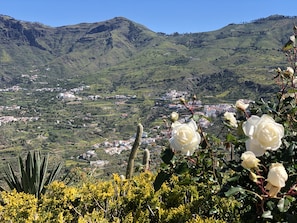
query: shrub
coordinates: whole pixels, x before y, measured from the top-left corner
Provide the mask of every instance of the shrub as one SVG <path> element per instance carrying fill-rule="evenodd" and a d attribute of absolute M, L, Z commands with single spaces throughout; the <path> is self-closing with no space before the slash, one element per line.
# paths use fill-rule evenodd
<path fill-rule="evenodd" d="M 201 191 L 198 193 L 195 186 L 187 186 L 179 185 L 179 179 L 175 178 L 170 182 L 177 185 L 175 186 L 164 184 L 160 190 L 155 192 L 153 188 L 154 174 L 147 172 L 135 176 L 128 180 L 122 178 L 115 174 L 111 180 L 94 183 L 85 183 L 80 186 L 67 186 L 63 182 L 55 181 L 48 186 L 46 193 L 37 200 L 33 195 L 15 191 L 9 192 L 1 192 L 2 204 L 0 207 L 0 215 L 1 219 L 14 222 L 86 222 L 166 222 L 184 222 L 198 220 L 205 219 L 209 222 L 224 222 L 215 220 L 219 215 L 215 217 L 200 216 L 199 213 L 203 213 L 197 206 L 207 202 L 210 196 Z M 234 206 L 232 199 L 228 202 L 226 198 L 222 200 L 219 198 L 211 200 L 211 204 L 217 207 L 223 207 L 222 211 L 230 212 Z M 174 199 L 178 199 L 175 205 Z"/>
<path fill-rule="evenodd" d="M 12 190 L 11 192 L 2 191 L 0 195 L 1 196 L 0 215 L 0 221 L 3 222 L 12 222 L 27 223 L 34 222 L 38 217 L 38 213 L 37 209 L 38 207 L 37 203 L 37 199 L 34 195 L 30 194 L 27 194 L 23 192 L 17 192 L 16 190 Z"/>
<path fill-rule="evenodd" d="M 20 155 L 18 159 L 19 163 L 19 171 L 20 177 L 18 177 L 17 173 L 13 170 L 12 166 L 8 163 L 8 170 L 5 170 L 5 176 L 4 178 L 10 189 L 14 189 L 19 192 L 23 192 L 33 194 L 38 198 L 39 198 L 41 194 L 45 193 L 47 184 L 48 185 L 56 179 L 61 169 L 61 163 L 55 169 L 48 173 L 48 161 L 49 155 L 45 156 L 42 160 L 40 152 L 34 152 L 33 156 L 29 150 L 24 164 L 23 160 Z"/>

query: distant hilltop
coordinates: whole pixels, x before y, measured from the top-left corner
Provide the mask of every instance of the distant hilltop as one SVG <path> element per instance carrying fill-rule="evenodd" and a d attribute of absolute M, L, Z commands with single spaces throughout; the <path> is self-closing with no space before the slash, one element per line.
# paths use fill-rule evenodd
<path fill-rule="evenodd" d="M 218 30 L 209 32 L 167 35 L 163 33 L 156 33 L 139 24 L 122 17 L 118 17 L 105 21 L 93 23 L 84 23 L 53 28 L 36 22 L 19 21 L 9 16 L 0 15 L 0 50 L 1 76 L 0 87 L 7 88 L 14 86 L 39 88 L 46 83 L 46 87 L 53 87 L 73 83 L 81 83 L 97 87 L 98 92 L 116 92 L 120 89 L 125 88 L 129 89 L 135 94 L 150 92 L 150 95 L 158 95 L 171 89 L 192 91 L 201 96 L 211 96 L 216 100 L 234 100 L 238 97 L 253 99 L 255 93 L 265 95 L 270 94 L 276 90 L 271 87 L 272 78 L 270 74 L 274 66 L 285 66 L 283 55 L 279 50 L 292 32 L 293 25 L 297 23 L 297 18 L 278 15 L 274 15 L 243 24 L 230 24 Z"/>

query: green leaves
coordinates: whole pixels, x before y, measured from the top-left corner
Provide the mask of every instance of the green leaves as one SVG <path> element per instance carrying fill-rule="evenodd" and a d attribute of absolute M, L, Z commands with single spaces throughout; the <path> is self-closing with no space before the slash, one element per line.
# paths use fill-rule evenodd
<path fill-rule="evenodd" d="M 8 162 L 8 170 L 4 170 L 5 174 L 4 178 L 10 189 L 15 189 L 19 192 L 23 192 L 33 194 L 39 199 L 40 195 L 45 193 L 46 187 L 48 185 L 56 179 L 62 167 L 61 163 L 56 166 L 49 174 L 48 171 L 48 161 L 49 155 L 45 155 L 42 160 L 41 157 L 40 152 L 35 152 L 32 156 L 31 152 L 28 152 L 25 162 L 23 160 L 20 155 L 18 159 L 19 163 L 19 170 L 20 178 Z"/>
<path fill-rule="evenodd" d="M 273 217 L 270 210 L 266 211 L 264 211 L 262 215 L 262 218 L 267 219 L 273 219 Z"/>
<path fill-rule="evenodd" d="M 229 197 L 234 195 L 238 193 L 244 193 L 245 190 L 241 187 L 233 187 L 230 189 L 226 192 L 225 191 L 225 196 Z"/>
<path fill-rule="evenodd" d="M 161 170 L 156 177 L 154 183 L 153 182 L 154 190 L 157 191 L 161 188 L 161 187 L 163 183 L 169 180 L 172 174 L 170 173 L 165 172 L 164 170 Z"/>
<path fill-rule="evenodd" d="M 294 198 L 290 196 L 288 197 L 284 197 L 280 199 L 277 205 L 278 208 L 280 212 L 287 212 L 289 209 L 291 205 L 291 202 L 296 200 L 294 199 L 296 198 Z"/>
<path fill-rule="evenodd" d="M 171 148 L 167 148 L 162 152 L 161 157 L 162 161 L 166 164 L 170 164 L 172 159 L 173 159 L 174 155 L 174 153 Z"/>

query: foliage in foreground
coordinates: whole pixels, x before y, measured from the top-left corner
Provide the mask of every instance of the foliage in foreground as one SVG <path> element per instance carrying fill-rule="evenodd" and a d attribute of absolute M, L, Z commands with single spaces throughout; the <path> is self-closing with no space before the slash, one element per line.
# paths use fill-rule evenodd
<path fill-rule="evenodd" d="M 45 194 L 38 199 L 33 195 L 21 192 L 19 193 L 14 190 L 10 192 L 1 191 L 0 222 L 103 222 L 189 222 L 207 222 L 212 223 L 237 222 L 238 217 L 235 210 L 239 204 L 232 198 L 222 198 L 212 195 L 212 191 L 202 186 L 186 186 L 176 178 L 172 178 L 167 184 L 163 184 L 161 189 L 155 193 L 152 185 L 155 177 L 152 173 L 146 172 L 132 178 L 128 180 L 118 175 L 114 175 L 112 180 L 93 183 L 84 183 L 79 186 L 67 186 L 63 182 L 55 181 L 49 185 Z M 229 218 L 234 220 L 228 221 L 224 221 L 226 213 L 235 213 Z M 210 213 L 208 209 L 211 206 L 216 207 L 217 213 Z"/>
<path fill-rule="evenodd" d="M 171 113 L 169 125 L 171 132 L 168 148 L 162 154 L 163 163 L 154 183 L 155 190 L 159 190 L 164 183 L 168 183 L 172 178 L 177 177 L 189 188 L 194 184 L 201 185 L 212 190 L 212 194 L 221 199 L 225 197 L 232 197 L 242 204 L 236 210 L 240 217 L 237 222 L 288 222 L 292 223 L 297 221 L 297 204 L 296 200 L 297 192 L 297 182 L 296 178 L 297 172 L 297 142 L 296 138 L 297 134 L 297 79 L 295 75 L 297 70 L 297 49 L 296 44 L 297 28 L 295 25 L 294 33 L 283 48 L 286 54 L 289 64 L 287 68 L 277 68 L 275 79 L 280 90 L 275 97 L 268 101 L 261 99 L 255 102 L 246 103 L 242 100 L 238 100 L 235 105 L 235 112 L 226 111 L 222 119 L 227 127 L 215 135 L 208 134 L 203 129 L 196 125 L 201 118 L 200 113 L 195 110 L 195 96 L 192 100 L 180 99 L 189 112 L 186 117 L 179 118 L 179 114 L 175 112 Z M 211 205 L 207 207 L 208 201 L 204 205 L 208 211 L 218 212 L 219 208 Z M 229 221 L 228 216 L 229 212 L 226 213 L 224 220 Z M 199 214 L 205 214 L 200 210 Z"/>
<path fill-rule="evenodd" d="M 8 162 L 8 170 L 5 170 L 5 175 L 4 179 L 11 190 L 15 189 L 18 192 L 23 192 L 33 194 L 38 198 L 39 198 L 41 194 L 44 194 L 46 190 L 46 186 L 53 182 L 57 177 L 62 167 L 61 163 L 59 164 L 49 173 L 48 166 L 48 162 L 49 154 L 41 158 L 41 152 L 33 152 L 33 156 L 30 150 L 27 155 L 25 162 L 20 155 L 18 158 L 19 170 L 20 177 L 14 170 Z"/>

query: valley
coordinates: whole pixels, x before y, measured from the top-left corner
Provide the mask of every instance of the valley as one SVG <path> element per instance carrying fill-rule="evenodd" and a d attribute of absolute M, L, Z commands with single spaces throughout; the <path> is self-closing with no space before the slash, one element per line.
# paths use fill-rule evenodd
<path fill-rule="evenodd" d="M 187 115 L 187 110 L 178 102 L 182 96 L 188 100 L 195 95 L 195 109 L 201 118 L 201 125 L 214 133 L 218 132 L 216 128 L 220 128 L 223 111 L 232 111 L 232 106 L 239 98 L 253 100 L 259 97 L 268 98 L 279 90 L 274 84 L 275 67 L 286 67 L 285 56 L 279 48 L 288 40 L 282 37 L 289 34 L 296 17 L 287 17 L 276 15 L 245 24 L 230 24 L 220 30 L 204 33 L 191 33 L 167 35 L 163 33 L 155 33 L 142 25 L 121 17 L 117 17 L 106 21 L 90 24 L 84 23 L 70 26 L 50 27 L 37 23 L 19 21 L 7 16 L 0 16 L 0 140 L 0 156 L 2 160 L 0 168 L 4 168 L 7 162 L 16 163 L 17 154 L 25 155 L 29 150 L 39 150 L 50 155 L 51 166 L 62 161 L 65 173 L 72 168 L 83 168 L 86 172 L 91 171 L 91 164 L 96 167 L 98 177 L 105 177 L 114 172 L 124 173 L 137 124 L 142 123 L 146 134 L 143 138 L 142 149 L 147 148 L 151 151 L 151 165 L 152 169 L 158 165 L 160 152 L 168 142 L 168 129 L 164 121 L 173 110 Z M 142 155 L 140 150 L 136 162 L 141 163 Z"/>

